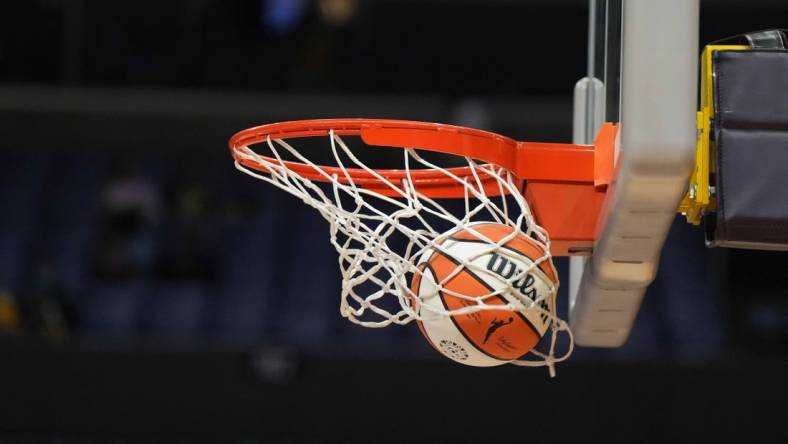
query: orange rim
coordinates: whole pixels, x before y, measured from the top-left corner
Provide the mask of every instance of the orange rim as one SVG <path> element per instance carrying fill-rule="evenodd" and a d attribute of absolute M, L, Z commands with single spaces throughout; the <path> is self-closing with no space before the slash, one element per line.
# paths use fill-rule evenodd
<path fill-rule="evenodd" d="M 593 183 L 600 180 L 599 171 L 595 172 L 595 147 L 591 145 L 580 145 L 556 143 L 520 142 L 492 132 L 452 125 L 412 121 L 379 119 L 318 119 L 275 123 L 246 129 L 234 135 L 229 142 L 230 151 L 237 162 L 245 166 L 266 173 L 270 173 L 262 162 L 242 157 L 239 150 L 266 141 L 309 137 L 328 136 L 332 130 L 338 136 L 359 136 L 368 145 L 419 149 L 467 157 L 504 168 L 521 180 L 570 183 Z M 364 169 L 323 166 L 313 167 L 299 162 L 285 161 L 285 167 L 312 181 L 329 182 L 334 175 L 340 183 L 348 183 L 345 173 L 359 186 L 393 197 L 402 194 L 402 190 L 395 189 Z M 410 169 L 410 178 L 417 190 L 431 197 L 464 197 L 466 186 L 437 169 Z M 376 173 L 397 186 L 409 177 L 405 170 L 391 169 L 375 169 Z M 494 196 L 500 193 L 498 180 L 477 169 L 484 192 Z M 458 177 L 475 182 L 470 167 L 453 167 L 444 169 Z M 280 163 L 277 159 L 265 156 L 258 156 L 265 162 Z"/>
<path fill-rule="evenodd" d="M 457 126 L 413 121 L 370 119 L 320 119 L 277 123 L 255 127 L 236 133 L 229 142 L 230 150 L 235 160 L 244 166 L 269 174 L 267 167 L 260 161 L 240 156 L 239 149 L 271 140 L 283 140 L 296 138 L 328 136 L 332 130 L 338 136 L 359 136 L 368 145 L 420 149 L 470 157 L 495 164 L 510 170 L 516 155 L 517 141 L 490 132 Z M 376 173 L 390 183 L 397 185 L 410 178 L 418 191 L 433 197 L 463 197 L 466 192 L 464 184 L 448 176 L 444 172 L 428 168 L 407 170 L 397 169 L 375 169 Z M 348 176 L 360 187 L 390 196 L 400 195 L 402 190 L 393 188 L 368 171 L 360 168 L 342 168 L 331 166 L 312 166 L 299 162 L 283 161 L 286 168 L 309 180 L 330 183 L 330 177 L 336 177 L 340 183 L 349 183 Z M 485 193 L 495 195 L 501 193 L 496 179 L 477 169 L 478 176 Z M 452 167 L 445 170 L 458 177 L 475 181 L 470 167 Z M 258 155 L 263 161 L 279 164 L 279 160 L 271 157 Z"/>

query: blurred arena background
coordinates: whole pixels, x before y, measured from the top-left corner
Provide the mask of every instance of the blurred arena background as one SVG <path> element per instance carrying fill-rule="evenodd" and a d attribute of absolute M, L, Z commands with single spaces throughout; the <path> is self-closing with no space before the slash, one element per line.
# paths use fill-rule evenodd
<path fill-rule="evenodd" d="M 703 442 L 707 441 L 784 442 L 788 364 L 788 259 L 783 253 L 705 249 L 702 230 L 680 222 L 671 231 L 656 282 L 650 287 L 630 341 L 621 349 L 579 349 L 551 381 L 545 371 L 514 368 L 474 369 L 455 365 L 431 350 L 413 325 L 368 331 L 343 320 L 338 313 L 339 272 L 323 219 L 299 202 L 234 170 L 225 141 L 238 130 L 261 123 L 320 117 L 383 117 L 454 123 L 493 130 L 523 140 L 570 141 L 573 86 L 586 69 L 588 6 L 583 0 L 316 0 L 168 1 L 31 0 L 0 2 L 0 352 L 0 442 L 225 442 Z M 721 1 L 702 1 L 701 44 L 750 30 L 788 26 L 788 3 L 779 0 Z"/>

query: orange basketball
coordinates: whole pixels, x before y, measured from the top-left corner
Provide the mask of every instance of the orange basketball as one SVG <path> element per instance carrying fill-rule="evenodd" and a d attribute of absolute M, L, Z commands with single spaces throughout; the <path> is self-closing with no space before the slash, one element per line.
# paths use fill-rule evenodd
<path fill-rule="evenodd" d="M 463 364 L 477 366 L 496 366 L 517 359 L 532 349 L 544 335 L 551 322 L 541 309 L 529 308 L 533 301 L 540 301 L 539 306 L 547 311 L 555 295 L 557 280 L 552 264 L 549 259 L 532 268 L 534 261 L 545 255 L 544 249 L 526 235 L 520 233 L 495 250 L 484 238 L 496 243 L 511 235 L 513 228 L 497 223 L 476 223 L 471 226 L 482 238 L 467 229 L 451 232 L 438 241 L 443 251 L 433 248 L 423 253 L 417 266 L 421 273 L 414 273 L 410 287 L 418 298 L 415 308 L 423 319 L 417 322 L 421 331 L 434 348 L 446 356 Z M 476 305 L 475 301 L 463 299 L 451 293 L 464 295 L 473 299 L 483 298 L 488 305 L 512 304 L 523 308 L 519 311 L 488 309 L 450 317 L 433 315 L 428 308 L 455 310 L 467 306 Z M 488 296 L 493 292 L 506 288 L 500 295 Z M 460 265 L 467 260 L 468 266 Z"/>

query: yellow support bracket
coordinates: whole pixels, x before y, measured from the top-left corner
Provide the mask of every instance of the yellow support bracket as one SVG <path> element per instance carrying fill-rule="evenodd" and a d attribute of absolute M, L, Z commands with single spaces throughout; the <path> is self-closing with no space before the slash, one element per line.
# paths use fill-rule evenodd
<path fill-rule="evenodd" d="M 711 191 L 710 174 L 715 172 L 714 157 L 714 143 L 711 139 L 712 123 L 714 118 L 713 81 L 713 73 L 712 64 L 714 51 L 747 50 L 751 47 L 744 45 L 709 45 L 704 48 L 701 58 L 701 79 L 700 110 L 697 114 L 697 139 L 695 168 L 690 179 L 688 190 L 677 211 L 684 215 L 689 223 L 699 225 L 703 214 L 716 210 L 716 202 Z"/>

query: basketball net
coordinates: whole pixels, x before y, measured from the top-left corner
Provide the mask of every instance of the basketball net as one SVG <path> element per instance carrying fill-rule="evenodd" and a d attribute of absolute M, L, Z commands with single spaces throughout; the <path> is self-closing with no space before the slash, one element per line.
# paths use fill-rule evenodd
<path fill-rule="evenodd" d="M 502 297 L 508 304 L 500 305 L 501 295 L 515 293 L 513 284 L 524 278 L 541 264 L 546 262 L 557 277 L 550 253 L 550 240 L 547 232 L 536 223 L 516 178 L 507 170 L 491 164 L 482 164 L 468 157 L 463 158 L 470 174 L 462 177 L 425 159 L 414 149 L 404 149 L 404 175 L 401 183 L 394 183 L 361 161 L 341 138 L 332 129 L 328 133 L 331 153 L 338 168 L 329 170 L 314 163 L 285 140 L 268 138 L 255 147 L 267 147 L 270 152 L 261 155 L 245 145 L 233 146 L 236 168 L 248 175 L 286 191 L 316 210 L 329 222 L 330 241 L 338 253 L 342 280 L 340 314 L 352 322 L 365 327 L 380 328 L 395 324 L 403 325 L 412 321 L 468 314 L 484 310 L 534 311 L 549 318 L 550 330 L 538 347 L 511 363 L 520 366 L 547 366 L 552 377 L 555 373 L 554 364 L 568 358 L 573 349 L 573 339 L 568 324 L 557 316 L 555 299 L 559 283 L 552 284 L 548 296 L 542 295 L 535 300 L 523 298 L 516 304 L 511 297 Z M 448 231 L 466 229 L 488 244 L 490 248 L 474 257 L 496 252 L 521 232 L 532 239 L 546 252 L 541 257 L 533 258 L 530 266 L 507 279 L 472 264 L 473 258 L 457 258 L 439 244 Z M 429 304 L 413 304 L 421 297 L 412 291 L 409 284 L 414 274 L 422 272 L 415 265 L 426 250 L 437 250 L 458 262 L 457 269 L 441 282 L 434 283 L 437 290 L 468 301 L 467 307 L 451 310 Z M 410 173 L 427 168 L 462 184 L 465 191 L 460 205 L 459 199 L 435 199 L 418 192 Z M 443 287 L 444 282 L 466 269 L 500 279 L 499 289 L 486 295 L 470 297 Z M 514 228 L 511 234 L 495 243 L 474 230 L 473 223 L 482 221 L 503 224 Z M 357 186 L 349 170 L 362 169 L 387 189 L 386 195 Z M 293 162 L 284 159 L 293 159 L 309 167 L 309 175 L 289 168 Z M 558 357 L 556 353 L 559 337 L 566 334 L 566 344 L 559 347 L 564 350 Z M 493 193 L 481 178 L 494 180 L 497 190 Z M 244 163 L 256 164 L 263 173 L 248 167 Z M 448 200 L 458 207 L 451 211 L 447 208 Z M 417 313 L 413 305 L 422 307 Z"/>

